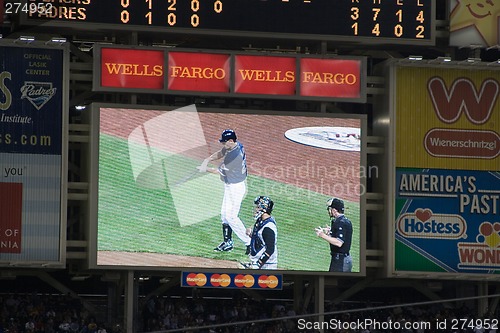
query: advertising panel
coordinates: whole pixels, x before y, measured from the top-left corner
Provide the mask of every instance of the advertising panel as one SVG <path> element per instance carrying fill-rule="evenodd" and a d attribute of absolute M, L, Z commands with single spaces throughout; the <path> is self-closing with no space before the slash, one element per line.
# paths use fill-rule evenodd
<path fill-rule="evenodd" d="M 206 92 L 216 92 L 229 93 L 230 68 L 230 56 L 226 54 L 194 53 L 190 52 L 168 52 L 168 89 L 173 90 L 186 90 Z"/>
<path fill-rule="evenodd" d="M 494 47 L 500 44 L 499 34 L 500 28 L 499 18 L 500 16 L 500 2 L 496 1 L 455 0 L 450 0 L 450 15 L 449 19 L 450 23 L 450 46 L 463 47 Z"/>
<path fill-rule="evenodd" d="M 164 88 L 164 51 L 145 50 L 123 49 L 103 48 L 101 52 L 101 84 L 103 87 L 116 88 L 131 88 L 160 89 Z"/>
<path fill-rule="evenodd" d="M 89 265 L 96 268 L 134 267 L 152 269 L 178 269 L 188 268 L 237 270 L 256 269 L 259 228 L 254 199 L 266 195 L 273 203 L 269 211 L 275 222 L 266 226 L 273 228 L 276 249 L 266 268 L 293 272 L 328 273 L 331 256 L 329 244 L 317 236 L 315 228 L 329 226 L 330 218 L 326 209 L 327 200 L 333 196 L 343 200 L 353 229 L 350 250 L 353 266 L 350 274 L 364 274 L 364 201 L 365 181 L 363 177 L 365 118 L 359 116 L 287 113 L 240 110 L 198 109 L 193 105 L 171 110 L 95 104 L 89 116 L 96 116 L 92 120 L 92 181 L 97 192 L 92 194 L 91 221 L 95 221 Z M 233 133 L 243 148 L 226 147 L 227 142 L 219 142 L 223 133 L 232 137 Z M 224 147 L 229 152 L 238 152 L 237 156 L 219 158 L 218 152 Z M 261 124 L 268 124 L 273 128 L 263 133 Z M 233 240 L 221 249 L 221 241 Z"/>
<path fill-rule="evenodd" d="M 395 227 L 396 245 L 396 269 L 410 271 L 443 272 L 500 273 L 500 222 L 498 218 L 500 206 L 500 193 L 498 185 L 500 181 L 500 172 L 430 169 L 414 169 L 398 168 L 396 175 L 396 214 L 397 218 Z"/>
<path fill-rule="evenodd" d="M 483 68 L 432 67 L 396 66 L 395 72 L 396 84 L 395 190 L 394 249 L 394 270 L 400 272 L 420 272 L 496 274 L 500 273 L 500 137 L 499 133 L 500 109 L 498 102 L 500 71 Z"/>
<path fill-rule="evenodd" d="M 366 79 L 367 73 L 365 57 L 334 56 L 318 58 L 307 55 L 282 55 L 245 52 L 241 54 L 229 51 L 198 51 L 177 49 L 173 51 L 150 47 L 135 47 L 94 45 L 94 70 L 93 91 L 134 92 L 172 94 L 193 94 L 197 96 L 224 97 L 246 97 L 358 102 L 362 103 L 366 102 Z"/>
<path fill-rule="evenodd" d="M 294 57 L 249 56 L 243 55 L 235 55 L 235 87 L 234 91 L 238 93 L 267 94 L 286 95 L 295 95 L 296 61 Z"/>
<path fill-rule="evenodd" d="M 418 68 L 400 66 L 397 72 L 397 94 L 396 108 L 398 113 L 396 119 L 397 137 L 396 144 L 396 167 L 405 167 L 497 171 L 499 166 L 500 140 L 498 129 L 500 118 L 500 106 L 498 102 L 500 91 L 500 72 L 491 70 L 446 68 L 440 67 Z"/>
<path fill-rule="evenodd" d="M 211 288 L 236 289 L 248 289 L 271 290 L 281 290 L 283 287 L 283 278 L 281 274 L 272 275 L 264 274 L 218 273 L 196 272 L 182 272 L 181 279 L 181 286 L 184 287 Z"/>
<path fill-rule="evenodd" d="M 301 72 L 300 91 L 302 96 L 340 97 L 347 98 L 361 98 L 361 61 L 357 60 L 323 59 L 305 58 L 301 58 L 300 63 Z"/>
<path fill-rule="evenodd" d="M 50 49 L 31 47 L 17 47 L 0 44 L 0 125 L 0 248 L 0 263 L 21 265 L 26 264 L 57 264 L 61 262 L 63 195 L 63 142 L 64 118 L 63 114 L 65 58 L 63 49 Z"/>

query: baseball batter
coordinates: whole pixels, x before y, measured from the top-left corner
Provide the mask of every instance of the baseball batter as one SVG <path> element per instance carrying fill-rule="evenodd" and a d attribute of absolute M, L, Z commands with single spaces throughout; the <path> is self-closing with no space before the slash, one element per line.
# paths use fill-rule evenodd
<path fill-rule="evenodd" d="M 250 263 L 246 264 L 242 264 L 244 268 L 253 269 L 277 269 L 278 267 L 277 228 L 276 221 L 271 215 L 275 203 L 268 196 L 259 196 L 254 199 L 255 208 L 254 209 L 254 215 L 255 223 L 252 229 L 247 229 L 247 234 L 251 235 L 250 251 L 249 255 Z"/>
<path fill-rule="evenodd" d="M 327 208 L 331 221 L 331 225 L 324 228 L 320 227 L 315 229 L 317 236 L 325 240 L 330 244 L 331 260 L 329 271 L 334 272 L 351 272 L 352 268 L 352 259 L 350 255 L 350 250 L 353 230 L 351 221 L 344 215 L 344 202 L 340 199 L 336 198 L 332 198 L 327 201 Z"/>
<path fill-rule="evenodd" d="M 246 233 L 246 229 L 243 223 L 239 217 L 239 213 L 242 201 L 246 194 L 246 184 L 247 172 L 246 155 L 243 145 L 238 141 L 234 130 L 228 129 L 223 131 L 219 140 L 224 145 L 221 149 L 205 159 L 199 169 L 202 172 L 207 170 L 207 166 L 210 161 L 223 159 L 218 168 L 221 180 L 224 182 L 224 193 L 221 211 L 221 216 L 223 236 L 223 241 L 213 250 L 218 251 L 229 251 L 233 249 L 234 244 L 232 238 L 233 231 L 246 246 L 246 253 L 249 253 L 250 238 Z"/>

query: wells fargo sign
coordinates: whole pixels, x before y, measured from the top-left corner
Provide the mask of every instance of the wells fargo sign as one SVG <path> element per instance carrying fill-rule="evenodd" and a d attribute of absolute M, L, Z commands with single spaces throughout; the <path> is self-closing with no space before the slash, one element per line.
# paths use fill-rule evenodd
<path fill-rule="evenodd" d="M 323 97 L 336 96 L 341 96 L 347 98 L 359 98 L 361 91 L 361 82 L 359 73 L 361 73 L 361 63 L 355 60 L 322 59 L 306 58 L 302 58 L 300 61 L 301 75 L 300 88 L 302 96 L 319 96 Z"/>
<path fill-rule="evenodd" d="M 230 77 L 229 56 L 225 54 L 203 54 L 183 52 L 170 52 L 168 56 L 168 90 L 187 91 L 224 92 L 229 92 L 229 79 Z"/>
<path fill-rule="evenodd" d="M 237 54 L 230 52 L 212 52 L 174 51 L 160 50 L 156 48 L 140 49 L 135 48 L 95 46 L 97 61 L 94 65 L 96 75 L 94 81 L 94 91 L 118 91 L 170 93 L 191 93 L 233 97 L 249 95 L 270 96 L 279 96 L 283 98 L 341 100 L 366 103 L 366 59 L 362 57 L 327 57 L 317 58 L 300 55 L 287 55 Z"/>
<path fill-rule="evenodd" d="M 106 87 L 127 88 L 164 89 L 164 55 L 163 51 L 143 50 L 128 50 L 104 48 L 101 54 L 101 85 Z"/>
<path fill-rule="evenodd" d="M 295 84 L 296 62 L 294 57 L 284 57 L 235 55 L 235 92 L 239 93 L 260 94 L 287 95 L 295 95 Z"/>

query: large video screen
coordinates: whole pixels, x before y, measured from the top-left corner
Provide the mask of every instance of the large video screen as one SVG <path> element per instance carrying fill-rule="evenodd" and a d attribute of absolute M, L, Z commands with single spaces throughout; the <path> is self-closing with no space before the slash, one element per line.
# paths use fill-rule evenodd
<path fill-rule="evenodd" d="M 345 215 L 352 223 L 352 237 L 349 252 L 352 259 L 351 273 L 363 272 L 363 224 L 362 202 L 365 186 L 363 179 L 362 152 L 365 119 L 355 116 L 213 109 L 198 109 L 193 105 L 170 110 L 94 105 L 92 109 L 93 147 L 93 180 L 96 184 L 91 213 L 95 218 L 95 252 L 91 253 L 91 267 L 102 268 L 191 269 L 195 268 L 232 270 L 255 269 L 255 256 L 262 243 L 274 241 L 273 254 L 268 260 L 269 268 L 289 272 L 328 272 L 332 256 L 329 243 L 317 235 L 315 228 L 325 228 L 331 224 L 327 206 L 328 199 L 335 197 L 344 201 Z M 271 212 L 274 238 L 258 233 L 264 226 L 255 217 L 255 197 L 267 196 L 274 204 Z M 225 156 L 217 160 L 221 149 Z"/>

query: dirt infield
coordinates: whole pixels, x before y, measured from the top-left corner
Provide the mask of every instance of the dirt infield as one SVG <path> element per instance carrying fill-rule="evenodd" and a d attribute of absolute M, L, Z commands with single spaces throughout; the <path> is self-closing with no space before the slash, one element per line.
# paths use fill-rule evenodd
<path fill-rule="evenodd" d="M 129 266 L 133 266 L 142 267 L 146 266 L 159 267 L 182 267 L 205 268 L 223 268 L 238 269 L 238 263 L 234 261 L 210 259 L 206 258 L 187 256 L 153 253 L 148 253 L 109 251 L 98 251 L 97 265 L 121 266 L 125 263 Z"/>

